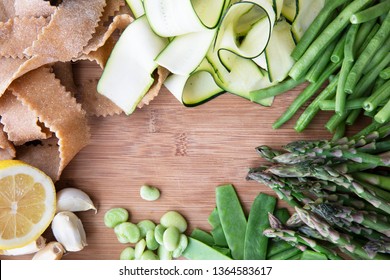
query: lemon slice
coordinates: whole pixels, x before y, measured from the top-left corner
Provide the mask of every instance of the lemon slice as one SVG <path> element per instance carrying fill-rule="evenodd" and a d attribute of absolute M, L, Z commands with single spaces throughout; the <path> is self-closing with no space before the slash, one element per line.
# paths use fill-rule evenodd
<path fill-rule="evenodd" d="M 50 224 L 54 216 L 56 207 L 56 193 L 54 184 L 50 177 L 38 169 L 18 160 L 4 160 L 0 162 L 0 249 L 11 249 L 21 247 L 37 239 L 46 229 Z"/>

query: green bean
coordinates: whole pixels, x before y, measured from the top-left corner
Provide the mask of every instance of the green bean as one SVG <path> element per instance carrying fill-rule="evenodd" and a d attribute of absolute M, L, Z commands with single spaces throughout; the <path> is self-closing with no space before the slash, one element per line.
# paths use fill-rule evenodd
<path fill-rule="evenodd" d="M 120 256 L 120 260 L 134 260 L 135 258 L 135 251 L 133 247 L 127 247 L 121 252 Z"/>
<path fill-rule="evenodd" d="M 192 231 L 192 232 L 190 236 L 195 239 L 196 239 L 210 246 L 214 245 L 215 244 L 214 239 L 212 235 L 200 229 L 196 228 Z"/>
<path fill-rule="evenodd" d="M 188 244 L 182 255 L 186 258 L 192 260 L 230 260 L 232 259 L 228 257 L 217 250 L 193 238 L 189 237 L 188 240 Z"/>
<path fill-rule="evenodd" d="M 172 251 L 168 251 L 163 245 L 160 245 L 157 250 L 157 254 L 160 260 L 172 260 L 173 256 L 172 255 Z"/>
<path fill-rule="evenodd" d="M 346 125 L 345 123 L 341 123 L 336 129 L 332 138 L 332 141 L 336 141 L 344 137 L 345 133 Z"/>
<path fill-rule="evenodd" d="M 297 132 L 301 132 L 308 126 L 311 121 L 320 110 L 320 109 L 319 105 L 321 101 L 329 98 L 333 98 L 336 92 L 337 85 L 338 81 L 338 75 L 337 78 L 333 79 L 323 91 L 313 100 L 301 115 L 297 121 L 295 127 L 294 127 Z"/>
<path fill-rule="evenodd" d="M 116 235 L 118 238 L 119 242 L 124 243 L 135 243 L 139 241 L 140 239 L 140 231 L 138 227 L 134 224 L 130 222 L 124 222 L 115 226 L 114 231 Z"/>
<path fill-rule="evenodd" d="M 159 243 L 156 240 L 154 234 L 154 230 L 149 230 L 146 234 L 145 239 L 146 241 L 146 245 L 149 250 L 155 250 L 159 247 Z"/>
<path fill-rule="evenodd" d="M 160 224 L 167 228 L 172 226 L 175 227 L 182 233 L 187 229 L 187 223 L 184 217 L 179 213 L 175 211 L 169 211 L 163 215 L 160 220 Z"/>
<path fill-rule="evenodd" d="M 373 57 L 366 66 L 363 71 L 363 74 L 366 74 L 378 65 L 386 54 L 388 54 L 390 50 L 390 37 L 389 37 L 382 47 L 377 51 Z"/>
<path fill-rule="evenodd" d="M 333 63 L 337 63 L 343 60 L 344 56 L 344 48 L 346 40 L 346 34 L 348 33 L 344 33 L 340 39 L 337 43 L 331 55 L 331 60 Z"/>
<path fill-rule="evenodd" d="M 347 100 L 345 89 L 345 85 L 347 77 L 353 65 L 354 60 L 354 46 L 357 32 L 359 28 L 359 25 L 352 25 L 348 30 L 344 47 L 344 58 L 339 75 L 338 83 L 336 93 L 336 97 L 335 102 L 336 100 L 335 112 L 339 114 L 344 114 L 345 110 L 346 98 Z"/>
<path fill-rule="evenodd" d="M 374 118 L 377 122 L 382 124 L 386 123 L 390 121 L 390 99 L 385 106 L 376 114 Z"/>
<path fill-rule="evenodd" d="M 127 210 L 123 208 L 112 208 L 105 213 L 104 218 L 104 222 L 107 227 L 112 228 L 113 228 L 119 224 L 127 221 L 129 217 L 129 214 Z"/>
<path fill-rule="evenodd" d="M 310 250 L 306 250 L 302 253 L 301 260 L 328 260 L 328 259 L 324 254 L 320 253 Z"/>
<path fill-rule="evenodd" d="M 375 35 L 364 50 L 359 56 L 351 70 L 348 76 L 347 81 L 345 86 L 345 90 L 350 93 L 354 91 L 357 84 L 363 73 L 364 68 L 369 62 L 375 54 L 375 53 L 385 42 L 388 38 L 390 34 L 390 10 L 387 14 L 386 18 Z"/>
<path fill-rule="evenodd" d="M 232 254 L 233 259 L 244 259 L 245 235 L 247 225 L 247 221 L 243 210 L 234 188 L 232 185 L 224 185 L 216 188 L 216 201 L 217 207 L 221 222 L 222 227 L 226 237 L 227 242 Z"/>
<path fill-rule="evenodd" d="M 358 34 L 357 34 L 355 42 L 355 53 L 358 54 L 359 49 L 360 49 L 366 40 L 374 26 L 377 25 L 379 29 L 379 24 L 376 23 L 376 20 L 372 20 L 361 24 L 359 28 Z"/>
<path fill-rule="evenodd" d="M 266 88 L 250 92 L 250 99 L 252 102 L 259 103 L 262 99 L 273 97 L 284 93 L 298 86 L 299 85 L 304 83 L 305 79 L 297 80 L 297 81 L 293 79 L 287 79 L 273 86 Z"/>
<path fill-rule="evenodd" d="M 324 72 L 316 83 L 313 83 L 306 87 L 304 91 L 299 94 L 298 96 L 284 113 L 273 125 L 274 129 L 278 128 L 288 121 L 317 91 L 322 85 L 333 73 L 335 71 L 340 67 L 341 63 L 331 64 Z"/>
<path fill-rule="evenodd" d="M 172 256 L 175 258 L 179 258 L 182 254 L 188 245 L 188 239 L 186 235 L 185 234 L 181 234 L 180 236 L 179 243 L 176 249 L 173 251 Z"/>
<path fill-rule="evenodd" d="M 359 109 L 363 108 L 363 103 L 366 99 L 366 97 L 362 97 L 358 98 L 349 100 L 348 101 L 346 104 L 346 110 L 350 110 Z M 322 100 L 319 105 L 320 105 L 320 109 L 326 111 L 334 111 L 335 109 L 335 100 Z"/>
<path fill-rule="evenodd" d="M 140 195 L 142 199 L 149 201 L 153 201 L 157 200 L 160 196 L 160 192 L 158 188 L 152 186 L 144 185 L 140 187 Z"/>
<path fill-rule="evenodd" d="M 293 79 L 297 80 L 304 76 L 313 63 L 315 63 L 322 54 L 324 50 L 345 28 L 348 25 L 350 16 L 372 2 L 371 0 L 355 0 L 348 5 L 318 36 L 310 45 L 306 51 L 298 61 L 294 65 L 290 71 L 289 74 Z"/>
<path fill-rule="evenodd" d="M 158 256 L 152 251 L 150 250 L 145 250 L 142 255 L 141 254 L 140 260 L 159 260 Z"/>
<path fill-rule="evenodd" d="M 327 48 L 324 53 L 321 57 L 318 62 L 313 65 L 308 72 L 305 79 L 311 83 L 314 83 L 318 81 L 319 78 L 328 65 L 330 60 L 331 60 L 331 56 L 336 46 L 338 40 L 334 40 Z"/>
<path fill-rule="evenodd" d="M 155 236 L 155 240 L 161 245 L 163 245 L 163 235 L 166 229 L 167 228 L 160 224 L 159 224 L 155 227 L 154 232 Z"/>
<path fill-rule="evenodd" d="M 142 239 L 138 241 L 135 246 L 135 259 L 140 259 L 142 255 L 146 248 L 146 243 L 145 239 Z"/>
<path fill-rule="evenodd" d="M 390 79 L 390 67 L 386 67 L 388 68 L 382 70 L 380 73 L 380 77 L 384 80 Z"/>
<path fill-rule="evenodd" d="M 293 51 L 291 55 L 295 60 L 300 59 L 305 52 L 326 24 L 326 23 L 332 15 L 336 8 L 349 1 L 347 0 L 336 0 L 332 1 L 326 1 L 326 4 L 320 12 L 306 31 Z"/>
<path fill-rule="evenodd" d="M 350 21 L 353 24 L 357 24 L 361 23 L 366 22 L 379 17 L 387 12 L 390 8 L 390 0 L 379 3 L 364 10 L 360 11 L 356 13 L 351 16 Z"/>
<path fill-rule="evenodd" d="M 255 199 L 251 207 L 249 214 L 248 221 L 245 238 L 244 259 L 249 260 L 265 260 L 266 258 L 268 244 L 269 238 L 263 235 L 264 230 L 270 227 L 270 225 L 268 217 L 268 213 L 273 213 L 276 205 L 276 198 L 263 193 L 260 193 Z"/>
<path fill-rule="evenodd" d="M 173 251 L 178 247 L 180 239 L 180 231 L 174 226 L 170 226 L 164 231 L 163 238 L 163 244 L 166 249 L 170 251 Z"/>
<path fill-rule="evenodd" d="M 301 252 L 302 251 L 297 248 L 293 247 L 289 249 L 276 254 L 275 254 L 268 259 L 271 260 L 286 260 L 291 257 L 295 256 L 296 254 L 301 253 Z"/>
<path fill-rule="evenodd" d="M 382 102 L 388 100 L 390 96 L 390 89 L 389 91 L 390 85 L 390 80 L 386 82 L 381 86 L 374 92 L 364 101 L 363 106 L 365 110 L 370 112 L 377 108 L 381 103 Z"/>
<path fill-rule="evenodd" d="M 357 48 L 357 55 L 360 55 L 364 50 L 367 46 L 371 40 L 375 35 L 379 29 L 380 28 L 380 24 L 376 23 L 375 24 L 368 35 L 367 35 L 365 39 L 360 46 L 360 47 Z"/>
<path fill-rule="evenodd" d="M 141 237 L 141 238 L 145 238 L 148 231 L 153 230 L 154 230 L 156 226 L 154 222 L 150 220 L 143 220 L 138 223 L 137 224 L 138 227 L 140 231 Z"/>
<path fill-rule="evenodd" d="M 338 126 L 344 122 L 348 115 L 346 114 L 341 115 L 337 114 L 334 114 L 328 121 L 325 125 L 326 128 L 329 132 L 334 133 Z"/>

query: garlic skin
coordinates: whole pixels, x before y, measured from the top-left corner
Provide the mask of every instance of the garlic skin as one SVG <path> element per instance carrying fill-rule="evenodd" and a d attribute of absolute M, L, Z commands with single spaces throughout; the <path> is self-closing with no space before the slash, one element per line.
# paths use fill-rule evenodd
<path fill-rule="evenodd" d="M 38 252 L 40 250 L 45 247 L 46 243 L 46 239 L 44 237 L 40 236 L 38 239 L 22 247 L 18 248 L 11 249 L 5 250 L 0 250 L 0 255 L 15 256 L 17 256 L 31 254 Z"/>
<path fill-rule="evenodd" d="M 52 222 L 52 229 L 55 239 L 62 244 L 66 251 L 74 252 L 82 250 L 87 245 L 86 238 L 86 234 L 83 225 L 81 221 L 73 212 L 67 211 L 63 211 L 56 214 Z"/>
<path fill-rule="evenodd" d="M 76 188 L 65 188 L 57 192 L 57 212 L 66 211 L 74 212 L 91 210 L 91 209 L 95 210 L 96 214 L 97 210 L 89 196 L 81 190 Z"/>
<path fill-rule="evenodd" d="M 40 250 L 33 256 L 32 260 L 60 260 L 66 251 L 65 250 L 61 243 L 57 242 L 49 242 L 44 248 Z"/>

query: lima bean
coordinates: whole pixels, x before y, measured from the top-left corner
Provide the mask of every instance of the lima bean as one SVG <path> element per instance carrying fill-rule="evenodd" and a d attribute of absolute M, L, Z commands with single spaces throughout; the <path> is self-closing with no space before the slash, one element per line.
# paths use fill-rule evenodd
<path fill-rule="evenodd" d="M 167 228 L 172 226 L 175 227 L 182 233 L 187 229 L 187 223 L 184 217 L 179 213 L 175 211 L 169 211 L 163 215 L 160 220 L 160 222 L 163 226 Z"/>
<path fill-rule="evenodd" d="M 179 243 L 176 249 L 172 252 L 172 256 L 175 258 L 179 258 L 188 245 L 188 239 L 186 235 L 181 233 Z"/>
<path fill-rule="evenodd" d="M 145 239 L 141 239 L 140 242 L 139 240 L 135 246 L 135 259 L 140 259 L 146 248 L 146 243 Z"/>
<path fill-rule="evenodd" d="M 156 226 L 154 222 L 150 220 L 143 220 L 136 224 L 140 230 L 141 236 L 141 238 L 145 238 L 148 231 L 153 230 L 154 230 Z"/>
<path fill-rule="evenodd" d="M 160 224 L 158 224 L 155 229 L 154 232 L 155 236 L 155 240 L 161 245 L 163 245 L 163 235 L 166 229 L 167 228 Z"/>
<path fill-rule="evenodd" d="M 120 256 L 120 260 L 134 260 L 135 258 L 135 249 L 131 247 L 129 247 L 125 248 L 121 253 Z"/>
<path fill-rule="evenodd" d="M 140 239 L 140 231 L 138 227 L 134 224 L 130 222 L 124 222 L 120 224 L 116 226 L 115 225 L 114 231 L 117 236 L 119 241 L 122 243 L 135 243 L 139 241 Z M 127 239 L 127 242 L 123 242 L 126 241 Z"/>
<path fill-rule="evenodd" d="M 148 250 L 144 251 L 140 258 L 140 260 L 159 260 L 158 256 L 152 251 L 151 250 Z"/>
<path fill-rule="evenodd" d="M 129 218 L 129 213 L 126 209 L 122 208 L 112 208 L 105 213 L 104 218 L 104 222 L 107 227 L 112 228 L 113 228 L 121 223 L 126 222 Z"/>
<path fill-rule="evenodd" d="M 157 250 L 157 253 L 160 260 L 172 260 L 172 251 L 168 251 L 164 246 L 165 245 L 160 245 Z"/>
<path fill-rule="evenodd" d="M 156 241 L 155 237 L 154 230 L 149 230 L 146 234 L 146 245 L 149 250 L 155 250 L 159 247 L 159 243 Z"/>
<path fill-rule="evenodd" d="M 157 200 L 160 196 L 160 192 L 158 188 L 146 185 L 143 185 L 140 189 L 140 194 L 141 198 L 148 201 L 152 201 Z"/>
<path fill-rule="evenodd" d="M 163 238 L 163 244 L 167 250 L 172 251 L 173 251 L 178 247 L 180 239 L 180 232 L 176 227 L 172 226 L 170 226 L 164 231 Z"/>

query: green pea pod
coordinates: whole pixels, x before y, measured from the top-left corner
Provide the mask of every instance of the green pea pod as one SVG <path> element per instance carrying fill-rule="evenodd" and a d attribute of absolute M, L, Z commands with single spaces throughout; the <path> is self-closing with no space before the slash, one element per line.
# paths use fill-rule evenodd
<path fill-rule="evenodd" d="M 188 237 L 188 244 L 182 255 L 186 258 L 192 260 L 230 260 L 232 259 L 228 257 L 222 253 L 207 245 L 202 242 L 190 237 Z"/>
<path fill-rule="evenodd" d="M 247 221 L 243 210 L 233 185 L 224 185 L 216 188 L 216 202 L 221 222 L 222 227 L 226 237 L 227 242 L 232 254 L 232 257 L 239 260 L 244 258 L 245 235 L 247 226 Z"/>
<path fill-rule="evenodd" d="M 255 199 L 252 205 L 248 219 L 248 223 L 246 231 L 245 242 L 244 259 L 249 260 L 265 260 L 266 258 L 269 238 L 263 235 L 264 230 L 270 227 L 270 225 L 268 217 L 268 213 L 273 213 L 276 205 L 276 198 L 263 193 L 260 193 Z"/>

